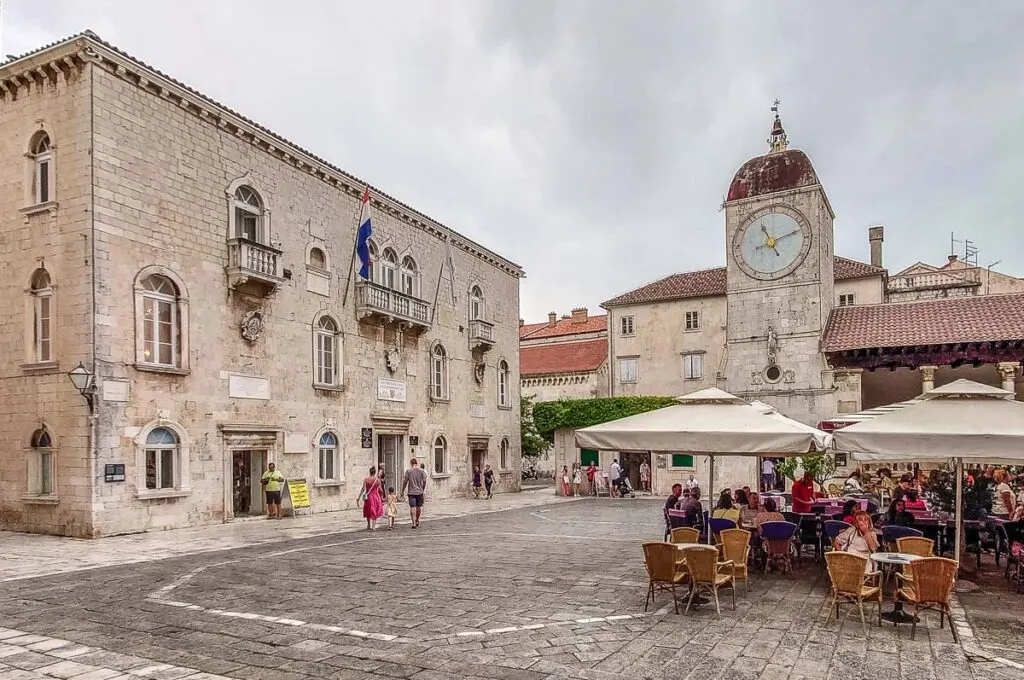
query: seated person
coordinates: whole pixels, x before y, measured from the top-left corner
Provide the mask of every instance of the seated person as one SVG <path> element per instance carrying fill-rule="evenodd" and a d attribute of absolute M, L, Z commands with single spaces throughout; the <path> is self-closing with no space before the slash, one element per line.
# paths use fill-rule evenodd
<path fill-rule="evenodd" d="M 756 516 L 754 526 L 759 527 L 763 522 L 780 521 L 786 521 L 784 515 L 778 512 L 776 502 L 774 498 L 766 498 L 763 503 L 761 510 Z"/>
<path fill-rule="evenodd" d="M 847 500 L 843 507 L 841 512 L 843 521 L 849 524 L 853 525 L 854 521 L 854 513 L 860 507 L 856 500 L 850 499 L 852 500 Z"/>
<path fill-rule="evenodd" d="M 744 527 L 756 527 L 756 518 L 761 511 L 759 494 L 755 491 L 751 491 L 748 496 L 748 503 L 745 507 L 741 509 L 741 521 Z"/>
<path fill-rule="evenodd" d="M 690 491 L 690 495 L 684 497 L 682 501 L 678 504 L 678 509 L 685 512 L 685 517 L 683 521 L 683 526 L 698 528 L 703 524 L 703 507 L 700 501 L 700 491 L 699 487 L 693 487 Z"/>
<path fill-rule="evenodd" d="M 741 510 L 749 504 L 749 487 L 744 487 L 746 488 L 736 490 L 733 497 L 733 503 L 735 507 Z"/>
<path fill-rule="evenodd" d="M 860 478 L 861 476 L 859 470 L 853 470 L 845 481 L 844 486 L 844 491 L 854 491 L 858 492 L 863 490 Z"/>
<path fill-rule="evenodd" d="M 861 510 L 856 510 L 853 516 L 854 524 L 839 534 L 833 542 L 833 550 L 849 552 L 869 558 L 872 553 L 878 550 L 878 543 L 869 514 Z M 867 572 L 872 570 L 870 558 L 866 567 Z"/>
<path fill-rule="evenodd" d="M 733 504 L 731 495 L 726 491 L 721 494 L 715 509 L 712 514 L 712 518 L 718 518 L 732 520 L 738 527 L 741 522 L 741 518 L 740 511 Z"/>
<path fill-rule="evenodd" d="M 886 524 L 908 527 L 913 527 L 915 519 L 914 515 L 906 510 L 906 504 L 902 499 L 892 504 L 886 519 Z"/>

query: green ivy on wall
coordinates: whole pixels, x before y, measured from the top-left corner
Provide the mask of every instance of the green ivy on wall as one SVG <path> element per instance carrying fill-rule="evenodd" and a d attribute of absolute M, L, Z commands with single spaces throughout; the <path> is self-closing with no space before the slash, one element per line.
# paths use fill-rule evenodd
<path fill-rule="evenodd" d="M 554 401 L 533 404 L 533 419 L 539 434 L 553 444 L 555 431 L 561 429 L 579 429 L 674 405 L 680 403 L 673 397 L 613 397 L 605 398 Z"/>

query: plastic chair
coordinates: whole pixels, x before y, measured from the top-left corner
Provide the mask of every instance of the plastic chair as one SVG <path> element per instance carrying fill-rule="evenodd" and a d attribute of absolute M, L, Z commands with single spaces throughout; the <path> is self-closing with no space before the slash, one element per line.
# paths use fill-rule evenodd
<path fill-rule="evenodd" d="M 655 592 L 659 590 L 671 592 L 675 607 L 675 613 L 678 614 L 678 601 L 676 597 L 676 587 L 684 584 L 688 578 L 688 572 L 680 570 L 681 564 L 677 562 L 678 550 L 673 544 L 662 542 L 649 542 L 642 545 L 645 563 L 649 578 L 649 583 L 644 610 L 647 611 L 649 603 L 654 601 Z"/>
<path fill-rule="evenodd" d="M 823 528 L 829 547 L 834 542 L 839 534 L 852 526 L 848 523 L 840 520 L 826 520 L 823 524 Z"/>
<path fill-rule="evenodd" d="M 732 587 L 733 607 L 735 611 L 735 564 L 727 560 L 722 562 L 718 561 L 718 551 L 712 546 L 706 547 L 694 547 L 683 550 L 690 582 L 692 587 L 685 611 L 688 613 L 691 604 L 696 594 L 700 591 L 705 591 L 712 595 L 716 605 L 716 611 L 721 617 L 718 594 L 718 590 L 723 587 Z M 723 573 L 727 568 L 729 573 Z"/>
<path fill-rule="evenodd" d="M 959 562 L 947 558 L 935 557 L 928 557 L 911 562 L 908 566 L 912 579 L 907 579 L 901 574 L 896 574 L 897 582 L 901 584 L 896 593 L 896 597 L 914 605 L 911 639 L 915 638 L 918 612 L 929 609 L 938 609 L 940 613 L 940 630 L 943 626 L 944 618 L 948 618 L 954 642 L 960 642 L 951 614 L 949 602 Z"/>
<path fill-rule="evenodd" d="M 766 552 L 764 571 L 766 575 L 769 565 L 780 561 L 783 565 L 783 573 L 788 573 L 792 567 L 791 555 L 793 547 L 793 539 L 799 527 L 795 523 L 787 522 L 772 521 L 759 524 L 759 530 L 762 537 Z"/>
<path fill-rule="evenodd" d="M 907 537 L 923 537 L 923 532 L 915 528 L 896 525 L 887 525 L 882 527 L 882 532 L 883 542 L 891 548 L 895 545 L 897 539 Z"/>
<path fill-rule="evenodd" d="M 720 532 L 721 549 L 724 561 L 734 563 L 734 578 L 744 580 L 744 594 L 749 593 L 748 563 L 750 552 L 751 531 L 735 528 L 733 529 L 726 529 Z"/>
<path fill-rule="evenodd" d="M 881 627 L 882 589 L 880 583 L 881 572 L 877 571 L 866 574 L 867 558 L 856 554 L 840 551 L 834 551 L 824 555 L 832 586 L 832 601 L 829 605 L 829 615 L 825 624 L 830 620 L 834 609 L 838 621 L 840 613 L 839 605 L 842 601 L 855 603 L 858 607 L 866 635 L 867 631 L 863 605 L 865 601 L 873 601 L 877 603 L 878 611 L 878 623 Z M 869 578 L 874 583 L 866 583 Z"/>
<path fill-rule="evenodd" d="M 719 535 L 722 531 L 730 529 L 736 529 L 737 525 L 735 521 L 729 519 L 712 517 L 709 521 L 710 528 L 713 536 L 714 536 L 717 544 Z"/>
<path fill-rule="evenodd" d="M 786 521 L 794 524 L 799 525 L 802 518 L 801 514 L 789 511 L 785 511 L 780 513 L 785 517 Z"/>

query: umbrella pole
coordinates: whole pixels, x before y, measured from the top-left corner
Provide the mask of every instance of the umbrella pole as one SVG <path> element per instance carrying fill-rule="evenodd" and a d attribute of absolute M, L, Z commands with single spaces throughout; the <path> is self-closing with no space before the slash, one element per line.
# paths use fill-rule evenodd
<path fill-rule="evenodd" d="M 709 508 L 711 508 L 711 499 L 713 498 L 714 480 L 714 455 L 709 456 L 709 483 L 708 496 Z M 710 522 L 706 528 L 707 540 L 709 545 L 713 543 L 712 533 L 710 527 Z"/>
<path fill-rule="evenodd" d="M 962 516 L 963 494 L 963 463 L 962 458 L 958 458 L 955 465 L 956 471 L 955 502 L 955 554 L 954 559 L 959 563 L 961 558 L 962 540 Z"/>

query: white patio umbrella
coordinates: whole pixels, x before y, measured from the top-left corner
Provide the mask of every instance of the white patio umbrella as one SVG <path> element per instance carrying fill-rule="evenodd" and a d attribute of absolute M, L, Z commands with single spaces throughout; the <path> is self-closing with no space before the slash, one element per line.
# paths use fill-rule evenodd
<path fill-rule="evenodd" d="M 965 379 L 961 379 L 930 391 L 904 406 L 835 431 L 833 435 L 833 445 L 836 449 L 850 452 L 861 461 L 953 459 L 956 464 L 955 552 L 959 560 L 961 541 L 962 470 L 964 461 L 1010 464 L 1024 464 L 1024 403 L 1013 401 L 1011 392 Z"/>
<path fill-rule="evenodd" d="M 778 457 L 799 456 L 826 449 L 829 436 L 814 428 L 786 417 L 765 405 L 755 406 L 740 398 L 716 388 L 709 388 L 676 398 L 680 404 L 576 430 L 575 437 L 577 447 L 599 450 L 668 452 L 683 452 L 708 455 L 709 459 L 709 486 L 714 493 L 714 456 L 765 456 Z"/>

